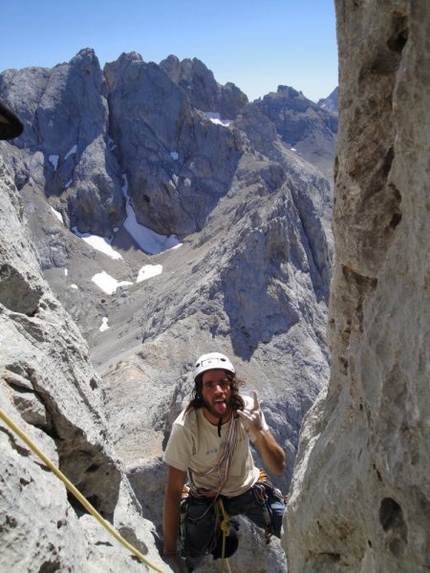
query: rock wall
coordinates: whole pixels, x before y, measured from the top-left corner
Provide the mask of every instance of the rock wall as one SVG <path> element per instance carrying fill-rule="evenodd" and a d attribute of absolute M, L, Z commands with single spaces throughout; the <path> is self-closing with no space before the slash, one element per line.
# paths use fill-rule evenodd
<path fill-rule="evenodd" d="M 339 104 L 339 132 L 335 176 L 334 227 L 336 254 L 329 313 L 329 340 L 332 356 L 332 373 L 328 389 L 308 414 L 303 428 L 288 507 L 284 543 L 288 554 L 289 572 L 422 572 L 430 570 L 429 416 L 430 340 L 430 190 L 429 186 L 430 80 L 430 4 L 425 0 L 368 2 L 336 0 L 340 71 Z"/>
<path fill-rule="evenodd" d="M 21 199 L 3 162 L 0 161 L 0 407 L 38 446 L 120 533 L 155 564 L 163 566 L 152 535 L 153 525 L 141 517 L 141 509 L 112 447 L 104 411 L 101 380 L 90 364 L 87 345 L 75 324 L 54 296 L 41 274 L 38 258 L 31 242 Z M 77 573 L 116 572 L 123 569 L 129 572 L 149 570 L 115 540 L 68 494 L 65 487 L 2 421 L 0 425 L 0 528 L 1 534 L 0 571 L 22 573 L 65 571 Z"/>

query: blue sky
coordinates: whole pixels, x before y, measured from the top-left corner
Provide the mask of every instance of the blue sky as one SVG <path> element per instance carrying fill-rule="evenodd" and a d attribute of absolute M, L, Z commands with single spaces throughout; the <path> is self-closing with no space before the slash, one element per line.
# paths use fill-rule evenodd
<path fill-rule="evenodd" d="M 115 60 L 124 52 L 137 51 L 145 61 L 158 63 L 172 53 L 179 58 L 198 58 L 211 70 L 219 83 L 233 82 L 253 100 L 277 89 L 278 85 L 287 85 L 302 91 L 306 97 L 314 101 L 329 95 L 337 85 L 337 49 L 335 27 L 334 0 L 221 0 L 210 2 L 202 0 L 76 0 L 69 2 L 47 0 L 4 0 L 1 11 L 2 29 L 0 36 L 0 72 L 6 69 L 33 66 L 52 67 L 59 63 L 70 61 L 81 48 L 94 48 L 101 65 Z"/>

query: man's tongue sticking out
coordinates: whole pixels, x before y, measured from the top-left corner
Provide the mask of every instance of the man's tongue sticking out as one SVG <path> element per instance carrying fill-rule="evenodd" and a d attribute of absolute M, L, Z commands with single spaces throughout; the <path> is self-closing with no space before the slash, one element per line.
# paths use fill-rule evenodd
<path fill-rule="evenodd" d="M 215 401 L 213 405 L 214 408 L 217 413 L 222 416 L 226 413 L 227 409 L 227 403 L 226 405 L 225 401 Z"/>

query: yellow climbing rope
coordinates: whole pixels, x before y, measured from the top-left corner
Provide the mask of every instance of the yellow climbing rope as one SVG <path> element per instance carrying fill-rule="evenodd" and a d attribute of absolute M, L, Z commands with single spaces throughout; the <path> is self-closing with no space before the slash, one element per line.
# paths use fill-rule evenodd
<path fill-rule="evenodd" d="M 1 408 L 0 413 L 0 419 L 8 425 L 28 446 L 43 462 L 64 484 L 66 487 L 74 496 L 103 527 L 126 548 L 130 551 L 141 561 L 146 565 L 159 573 L 164 573 L 153 564 L 140 552 L 121 536 L 112 525 L 103 518 L 81 493 L 36 445 L 25 432 L 21 430 L 5 412 Z"/>
<path fill-rule="evenodd" d="M 231 573 L 230 565 L 228 560 L 225 556 L 226 539 L 230 531 L 230 527 L 229 516 L 225 509 L 222 498 L 221 497 L 218 501 L 219 508 L 221 512 L 222 516 L 222 520 L 220 526 L 221 531 L 223 536 L 222 539 L 222 555 L 220 567 L 220 572 L 223 573 L 224 569 L 224 564 L 226 564 L 228 572 Z"/>

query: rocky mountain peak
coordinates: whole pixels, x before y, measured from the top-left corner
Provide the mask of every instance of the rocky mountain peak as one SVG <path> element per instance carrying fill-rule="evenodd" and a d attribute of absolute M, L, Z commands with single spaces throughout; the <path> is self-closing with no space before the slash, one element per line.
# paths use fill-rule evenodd
<path fill-rule="evenodd" d="M 71 60 L 70 63 L 71 66 L 77 65 L 75 66 L 81 66 L 89 72 L 94 65 L 96 68 L 100 68 L 99 62 L 94 49 L 90 48 L 81 49 Z"/>
<path fill-rule="evenodd" d="M 288 86 L 279 86 L 277 92 L 268 94 L 261 99 L 255 102 L 256 106 L 273 122 L 283 142 L 302 154 L 305 159 L 320 169 L 330 181 L 333 176 L 333 164 L 332 159 L 335 153 L 337 126 L 337 114 L 327 108 L 322 107 L 308 99 L 302 93 Z"/>
<path fill-rule="evenodd" d="M 296 90 L 292 87 L 284 85 L 279 85 L 276 92 L 263 97 L 263 102 L 265 98 L 286 104 L 288 102 L 293 109 L 297 111 L 305 111 L 311 105 L 311 101 L 306 98 L 301 91 Z"/>
<path fill-rule="evenodd" d="M 338 88 L 337 86 L 330 95 L 326 98 L 321 99 L 317 102 L 319 106 L 334 112 L 337 113 L 338 111 L 339 104 L 338 99 Z"/>
<path fill-rule="evenodd" d="M 198 58 L 180 60 L 175 56 L 171 56 L 159 63 L 160 67 L 165 70 L 169 77 L 186 92 L 191 104 L 198 109 L 205 112 L 218 112 L 222 118 L 234 120 L 241 109 L 248 101 L 247 96 L 237 87 L 233 83 L 229 83 L 224 86 L 219 85 L 216 81 L 212 72 Z"/>

